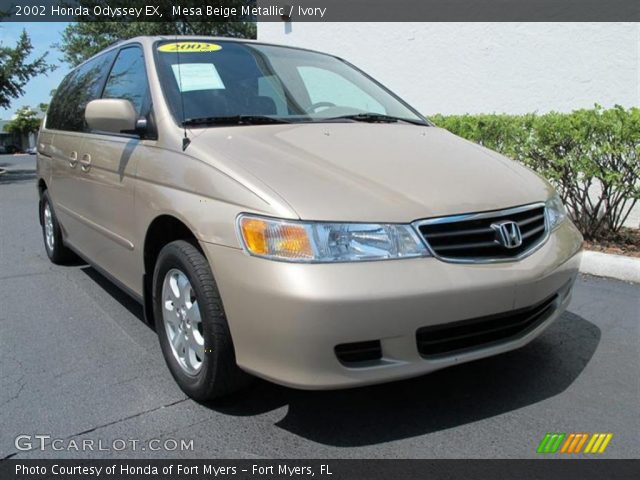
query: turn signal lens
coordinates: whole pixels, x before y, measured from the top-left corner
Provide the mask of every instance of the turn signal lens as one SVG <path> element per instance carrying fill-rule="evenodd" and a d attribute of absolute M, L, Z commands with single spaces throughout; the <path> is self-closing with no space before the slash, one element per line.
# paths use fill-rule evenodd
<path fill-rule="evenodd" d="M 305 226 L 279 221 L 274 221 L 250 217 L 243 217 L 240 221 L 240 227 L 245 246 L 250 253 L 255 255 L 294 260 L 313 259 L 313 250 Z"/>
<path fill-rule="evenodd" d="M 280 229 L 280 234 L 278 239 L 275 243 L 275 250 L 285 253 L 287 257 L 294 258 L 311 258 L 313 254 L 309 239 L 304 227 L 296 225 L 283 225 Z"/>
<path fill-rule="evenodd" d="M 265 221 L 251 218 L 243 218 L 241 222 L 242 233 L 248 250 L 252 253 L 258 255 L 263 255 L 268 254 L 266 236 L 267 224 Z"/>

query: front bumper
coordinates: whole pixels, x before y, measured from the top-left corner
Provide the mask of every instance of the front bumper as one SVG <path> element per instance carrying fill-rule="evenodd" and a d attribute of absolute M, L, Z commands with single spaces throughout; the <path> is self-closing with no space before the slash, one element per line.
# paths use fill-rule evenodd
<path fill-rule="evenodd" d="M 534 254 L 517 262 L 493 264 L 451 264 L 432 258 L 337 264 L 298 264 L 278 262 L 252 257 L 237 249 L 206 243 L 202 244 L 211 263 L 220 290 L 234 343 L 237 362 L 240 367 L 256 375 L 284 385 L 307 389 L 343 388 L 383 382 L 416 376 L 449 366 L 497 354 L 521 347 L 536 337 L 565 310 L 570 300 L 572 286 L 578 271 L 582 238 L 571 222 L 565 221 Z M 534 328 L 506 341 L 433 358 L 425 358 L 417 351 L 416 332 L 422 327 L 460 321 L 528 307 L 542 301 L 559 292 L 558 302 L 552 314 Z M 382 358 L 357 367 L 345 365 L 338 360 L 335 350 L 336 345 L 380 339 Z"/>

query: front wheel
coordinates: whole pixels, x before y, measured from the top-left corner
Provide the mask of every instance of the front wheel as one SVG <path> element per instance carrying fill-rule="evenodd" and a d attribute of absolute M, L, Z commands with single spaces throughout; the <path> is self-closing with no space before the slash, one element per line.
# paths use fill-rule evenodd
<path fill-rule="evenodd" d="M 153 280 L 153 302 L 157 333 L 165 360 L 175 380 L 185 393 L 196 400 L 204 401 L 229 394 L 246 385 L 249 377 L 237 367 L 232 341 L 219 292 L 207 259 L 192 243 L 181 240 L 167 244 L 161 251 L 157 260 Z"/>

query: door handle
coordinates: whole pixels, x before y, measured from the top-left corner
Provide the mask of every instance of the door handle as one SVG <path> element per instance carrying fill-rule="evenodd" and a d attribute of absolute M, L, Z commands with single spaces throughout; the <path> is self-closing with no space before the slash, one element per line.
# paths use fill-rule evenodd
<path fill-rule="evenodd" d="M 84 154 L 81 159 L 80 162 L 81 166 L 81 170 L 84 172 L 88 172 L 90 168 L 91 162 L 91 156 L 88 154 Z"/>
<path fill-rule="evenodd" d="M 78 162 L 78 156 L 76 151 L 72 151 L 69 157 L 69 167 L 74 168 L 75 168 Z"/>

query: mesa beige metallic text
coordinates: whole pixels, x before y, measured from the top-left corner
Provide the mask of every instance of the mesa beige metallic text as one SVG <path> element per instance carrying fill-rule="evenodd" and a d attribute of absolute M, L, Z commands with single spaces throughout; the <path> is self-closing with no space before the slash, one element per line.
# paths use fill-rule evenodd
<path fill-rule="evenodd" d="M 193 398 L 204 400 L 236 392 L 256 375 L 284 385 L 307 389 L 343 388 L 401 379 L 519 348 L 535 338 L 566 309 L 578 270 L 582 240 L 551 184 L 520 164 L 438 128 L 386 88 L 344 60 L 318 52 L 241 40 L 201 37 L 141 37 L 112 46 L 71 71 L 57 89 L 38 138 L 37 153 L 40 216 L 46 253 L 55 264 L 80 256 L 143 304 L 147 321 L 154 323 L 167 365 L 180 387 Z"/>

